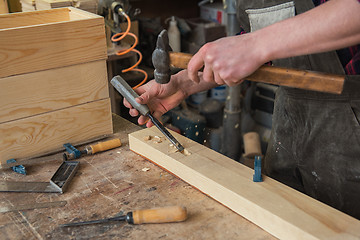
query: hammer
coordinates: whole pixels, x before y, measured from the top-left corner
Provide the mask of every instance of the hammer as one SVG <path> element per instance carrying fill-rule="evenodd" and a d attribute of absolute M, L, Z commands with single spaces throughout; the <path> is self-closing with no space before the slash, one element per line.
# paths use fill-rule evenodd
<path fill-rule="evenodd" d="M 246 80 L 271 84 L 284 86 L 308 90 L 330 93 L 337 94 L 341 94 L 343 87 L 345 76 L 311 71 L 292 69 L 269 66 L 262 66 L 252 74 L 246 78 Z M 162 30 L 158 37 L 156 47 L 152 55 L 152 61 L 155 68 L 154 72 L 154 76 L 156 83 L 165 84 L 169 82 L 171 77 L 170 70 L 170 66 L 177 68 L 186 69 L 189 62 L 193 55 L 192 54 L 177 52 L 172 52 L 169 43 L 168 35 L 166 30 Z"/>

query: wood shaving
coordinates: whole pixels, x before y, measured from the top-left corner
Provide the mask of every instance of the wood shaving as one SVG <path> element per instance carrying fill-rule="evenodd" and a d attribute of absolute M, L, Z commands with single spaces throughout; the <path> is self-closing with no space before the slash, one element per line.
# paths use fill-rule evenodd
<path fill-rule="evenodd" d="M 157 136 L 154 136 L 154 143 L 161 143 L 162 142 L 161 137 Z"/>
<path fill-rule="evenodd" d="M 151 169 L 149 168 L 145 167 L 147 168 L 143 168 L 142 171 L 145 172 L 149 171 Z"/>
<path fill-rule="evenodd" d="M 185 156 L 189 156 L 192 154 L 186 149 L 185 150 L 184 148 L 183 153 Z"/>
<path fill-rule="evenodd" d="M 169 144 L 168 154 L 169 153 L 173 153 L 178 152 L 178 150 L 173 144 Z"/>
<path fill-rule="evenodd" d="M 153 137 L 149 135 L 147 136 L 146 136 L 143 138 L 145 142 L 146 141 L 153 139 L 151 138 Z"/>

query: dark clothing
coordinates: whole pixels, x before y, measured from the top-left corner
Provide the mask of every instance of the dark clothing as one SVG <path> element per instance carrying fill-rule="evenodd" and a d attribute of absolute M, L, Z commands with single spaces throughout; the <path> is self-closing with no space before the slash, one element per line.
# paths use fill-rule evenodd
<path fill-rule="evenodd" d="M 360 74 L 360 44 L 358 45 L 347 48 L 342 49 L 337 51 L 337 53 L 344 69 L 346 74 L 349 75 L 356 75 Z M 326 2 L 328 0 L 313 0 L 314 5 L 317 6 L 321 4 Z M 359 2 L 360 4 L 360 0 L 358 0 Z"/>
<path fill-rule="evenodd" d="M 287 88 L 281 88 L 277 91 L 273 119 L 273 126 L 272 133 L 265 159 L 265 169 L 268 175 L 331 206 L 360 219 L 360 98 L 360 77 L 356 76 L 353 87 L 358 90 L 351 93 L 338 96 L 330 94 L 322 94 L 321 98 L 314 93 Z"/>
<path fill-rule="evenodd" d="M 344 89 L 342 95 L 329 94 L 284 87 L 279 87 L 276 93 L 272 131 L 264 161 L 264 170 L 267 175 L 308 195 L 359 219 L 360 219 L 360 74 L 346 77 Z M 276 60 L 271 63 L 276 66 L 340 74 L 344 74 L 344 68 L 335 51 L 324 53 Z M 275 6 L 289 2 L 285 0 L 238 0 L 239 14 L 240 23 L 246 32 L 250 32 L 250 22 L 246 13 L 246 9 L 257 9 Z M 297 15 L 314 7 L 311 0 L 294 0 Z M 360 68 L 357 64 L 355 69 Z"/>

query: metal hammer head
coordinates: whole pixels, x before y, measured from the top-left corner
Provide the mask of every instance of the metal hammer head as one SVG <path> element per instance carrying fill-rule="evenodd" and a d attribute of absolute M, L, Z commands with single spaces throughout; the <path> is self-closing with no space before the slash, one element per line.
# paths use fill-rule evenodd
<path fill-rule="evenodd" d="M 162 30 L 160 34 L 158 36 L 156 47 L 152 55 L 152 60 L 154 68 L 155 68 L 154 73 L 154 77 L 156 82 L 161 84 L 165 84 L 169 82 L 171 77 L 170 70 L 170 62 L 169 51 L 171 51 L 167 30 Z"/>

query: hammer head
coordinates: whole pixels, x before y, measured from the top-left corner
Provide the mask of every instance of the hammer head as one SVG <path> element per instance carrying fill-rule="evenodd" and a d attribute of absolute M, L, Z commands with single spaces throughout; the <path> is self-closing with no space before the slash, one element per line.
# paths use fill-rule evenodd
<path fill-rule="evenodd" d="M 170 62 L 169 51 L 171 51 L 167 30 L 162 30 L 158 37 L 156 45 L 156 49 L 154 51 L 152 55 L 152 62 L 155 69 L 154 72 L 154 77 L 156 82 L 161 84 L 165 84 L 169 82 L 171 77 L 170 70 Z"/>

